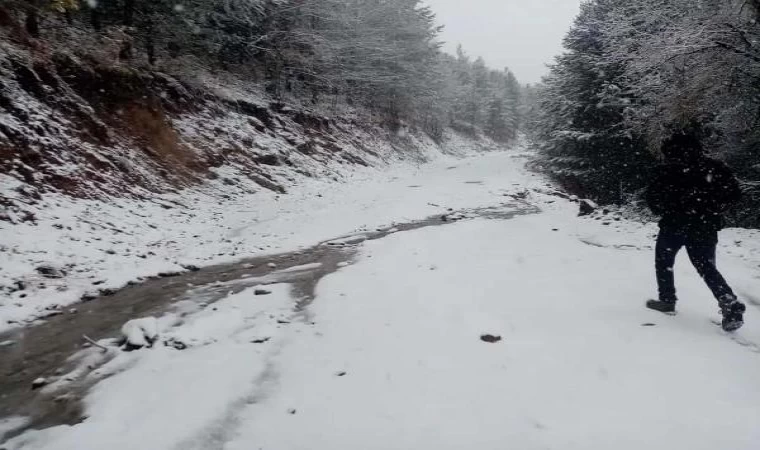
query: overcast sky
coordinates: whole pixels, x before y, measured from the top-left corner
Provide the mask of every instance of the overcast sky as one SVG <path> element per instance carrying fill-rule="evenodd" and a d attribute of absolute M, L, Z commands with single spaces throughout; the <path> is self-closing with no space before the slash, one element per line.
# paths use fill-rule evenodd
<path fill-rule="evenodd" d="M 458 43 L 462 44 L 467 52 L 473 56 L 483 56 L 492 68 L 499 69 L 506 67 L 510 68 L 522 83 L 536 83 L 546 72 L 546 64 L 552 61 L 553 57 L 562 51 L 561 40 L 578 13 L 581 0 L 424 0 L 436 13 L 439 24 L 445 25 L 442 37 L 446 42 L 446 50 L 453 53 Z"/>

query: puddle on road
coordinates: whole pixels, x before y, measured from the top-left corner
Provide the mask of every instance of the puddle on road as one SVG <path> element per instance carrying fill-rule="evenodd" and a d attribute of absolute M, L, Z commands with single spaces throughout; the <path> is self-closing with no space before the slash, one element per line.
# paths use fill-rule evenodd
<path fill-rule="evenodd" d="M 7 439 L 28 429 L 37 429 L 62 424 L 74 424 L 83 421 L 84 413 L 80 400 L 95 381 L 83 379 L 71 383 L 51 394 L 32 390 L 32 381 L 40 377 L 54 377 L 56 373 L 69 373 L 80 361 L 71 357 L 83 349 L 83 334 L 95 340 L 116 337 L 124 323 L 133 318 L 164 315 L 180 302 L 212 303 L 249 288 L 266 284 L 289 283 L 297 300 L 296 309 L 301 311 L 313 301 L 317 284 L 323 277 L 336 271 L 352 260 L 362 242 L 381 239 L 391 234 L 475 218 L 504 219 L 540 212 L 537 207 L 518 200 L 493 207 L 454 211 L 422 220 L 340 237 L 301 251 L 242 260 L 235 263 L 213 266 L 167 278 L 154 279 L 120 290 L 114 294 L 76 305 L 77 312 L 53 317 L 42 323 L 0 335 L 0 360 L 2 364 L 0 371 L 0 420 L 11 417 L 29 417 L 29 422 L 3 437 Z M 91 364 L 89 372 L 98 368 Z"/>

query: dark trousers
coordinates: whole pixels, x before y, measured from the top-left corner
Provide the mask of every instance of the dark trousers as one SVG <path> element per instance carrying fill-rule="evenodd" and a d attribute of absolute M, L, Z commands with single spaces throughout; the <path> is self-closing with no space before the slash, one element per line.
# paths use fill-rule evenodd
<path fill-rule="evenodd" d="M 735 298 L 734 293 L 716 267 L 716 249 L 718 241 L 717 232 L 690 236 L 686 234 L 664 230 L 660 230 L 656 246 L 656 271 L 660 301 L 677 301 L 673 269 L 677 254 L 681 248 L 685 246 L 691 262 L 717 299 Z"/>

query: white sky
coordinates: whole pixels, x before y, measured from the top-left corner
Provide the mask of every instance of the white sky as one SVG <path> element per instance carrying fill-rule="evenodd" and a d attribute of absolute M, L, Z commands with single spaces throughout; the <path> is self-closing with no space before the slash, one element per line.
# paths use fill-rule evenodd
<path fill-rule="evenodd" d="M 489 66 L 495 69 L 510 68 L 522 83 L 536 83 L 546 72 L 546 64 L 552 61 L 553 57 L 562 51 L 562 39 L 578 13 L 581 0 L 424 0 L 433 9 L 437 16 L 438 23 L 445 26 L 442 37 L 446 42 L 446 50 L 453 53 L 460 42 L 470 56 L 481 56 L 485 58 Z"/>

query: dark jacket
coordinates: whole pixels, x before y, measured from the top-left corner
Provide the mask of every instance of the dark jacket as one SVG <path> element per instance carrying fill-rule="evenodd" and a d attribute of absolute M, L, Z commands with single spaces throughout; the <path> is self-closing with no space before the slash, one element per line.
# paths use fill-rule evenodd
<path fill-rule="evenodd" d="M 701 155 L 690 160 L 673 160 L 659 167 L 647 191 L 646 198 L 648 205 L 655 214 L 662 216 L 660 227 L 665 230 L 678 233 L 693 234 L 713 234 L 724 227 L 723 213 L 741 199 L 741 192 L 738 182 L 728 167 L 722 163 Z"/>

